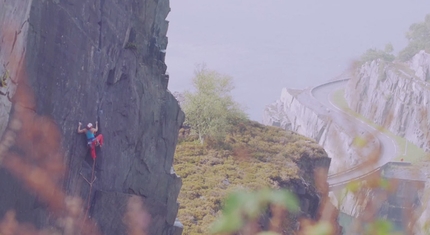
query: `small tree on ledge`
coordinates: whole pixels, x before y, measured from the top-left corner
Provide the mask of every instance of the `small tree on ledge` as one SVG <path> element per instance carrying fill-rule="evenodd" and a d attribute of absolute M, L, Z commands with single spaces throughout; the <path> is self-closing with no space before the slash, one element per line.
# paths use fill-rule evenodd
<path fill-rule="evenodd" d="M 367 50 L 361 57 L 361 63 L 370 62 L 377 59 L 381 59 L 384 61 L 388 62 L 392 62 L 395 58 L 396 57 L 392 54 L 394 50 L 394 49 L 391 43 L 390 43 L 386 45 L 384 50 L 370 49 Z"/>
<path fill-rule="evenodd" d="M 210 136 L 216 138 L 224 136 L 229 127 L 233 122 L 234 120 L 246 118 L 246 115 L 238 103 L 234 101 L 231 95 L 231 92 L 234 88 L 233 83 L 233 79 L 229 76 L 221 74 L 213 70 L 206 69 L 205 66 L 201 66 L 195 70 L 195 75 L 192 82 L 196 92 L 185 91 L 184 96 L 184 101 L 182 107 L 186 116 L 185 122 L 192 127 L 191 128 L 197 132 L 200 142 L 203 144 L 205 137 Z"/>

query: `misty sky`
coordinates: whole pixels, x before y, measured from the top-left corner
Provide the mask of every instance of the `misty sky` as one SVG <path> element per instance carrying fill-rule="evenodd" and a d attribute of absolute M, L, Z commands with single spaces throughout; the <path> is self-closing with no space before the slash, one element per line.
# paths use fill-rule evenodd
<path fill-rule="evenodd" d="M 246 111 L 252 120 L 261 121 L 264 107 L 279 98 L 282 87 L 297 88 L 304 88 L 318 84 L 331 79 L 343 72 L 353 60 L 357 58 L 369 48 L 383 49 L 387 43 L 392 43 L 396 52 L 406 45 L 405 33 L 411 24 L 423 21 L 426 14 L 430 13 L 430 2 L 426 0 L 311 0 L 170 0 L 171 11 L 167 19 L 170 21 L 168 33 L 169 43 L 167 49 L 166 62 L 170 76 L 169 90 L 181 92 L 192 89 L 191 82 L 196 64 L 205 63 L 208 68 L 232 76 L 236 87 L 233 93 L 236 101 L 247 107 Z"/>

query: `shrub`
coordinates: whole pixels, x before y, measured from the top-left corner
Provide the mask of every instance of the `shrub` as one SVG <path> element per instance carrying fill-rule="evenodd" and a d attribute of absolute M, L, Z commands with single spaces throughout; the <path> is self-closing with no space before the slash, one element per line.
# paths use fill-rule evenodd
<path fill-rule="evenodd" d="M 299 170 L 295 160 L 302 155 L 300 151 L 310 151 L 318 157 L 326 156 L 324 151 L 314 151 L 317 144 L 304 137 L 287 132 L 279 128 L 264 126 L 256 122 L 245 120 L 237 123 L 228 130 L 228 134 L 222 139 L 206 138 L 205 144 L 201 145 L 198 141 L 191 141 L 192 137 L 185 139 L 177 145 L 177 149 L 175 153 L 175 165 L 176 173 L 183 178 L 183 185 L 178 200 L 181 206 L 178 216 L 184 225 L 184 235 L 191 234 L 209 234 L 209 227 L 221 213 L 222 201 L 229 193 L 238 189 L 255 190 L 266 188 L 279 188 L 279 183 L 298 177 Z M 306 146 L 302 148 L 296 147 L 302 145 Z"/>
<path fill-rule="evenodd" d="M 392 62 L 395 58 L 396 57 L 392 54 L 393 50 L 393 46 L 391 44 L 387 44 L 384 50 L 370 49 L 365 52 L 361 57 L 361 63 L 370 62 L 374 60 L 380 59 L 387 62 Z"/>
<path fill-rule="evenodd" d="M 425 50 L 430 52 L 430 14 L 425 17 L 424 22 L 412 24 L 406 34 L 406 38 L 408 39 L 409 43 L 407 47 L 400 51 L 398 56 L 401 61 L 406 61 L 410 59 L 421 50 Z"/>
<path fill-rule="evenodd" d="M 188 91 L 184 93 L 184 100 L 181 104 L 186 116 L 186 123 L 190 125 L 197 133 L 200 141 L 203 144 L 205 138 L 209 137 L 209 136 L 215 139 L 223 139 L 227 133 L 230 126 L 245 118 L 246 116 L 239 104 L 234 101 L 230 93 L 234 87 L 232 82 L 232 78 L 212 70 L 209 70 L 203 67 L 196 70 L 193 80 L 193 85 L 196 90 L 195 92 L 190 92 Z"/>

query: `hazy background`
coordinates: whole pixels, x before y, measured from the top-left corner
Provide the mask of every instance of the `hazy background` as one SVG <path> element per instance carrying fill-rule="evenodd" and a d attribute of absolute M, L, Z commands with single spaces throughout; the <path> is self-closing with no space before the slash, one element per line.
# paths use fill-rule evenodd
<path fill-rule="evenodd" d="M 363 0 L 357 1 L 331 0 L 176 0 L 170 0 L 171 11 L 168 17 L 170 22 L 168 31 L 169 43 L 167 49 L 166 62 L 170 76 L 169 91 L 192 90 L 191 82 L 196 64 L 205 63 L 209 69 L 213 69 L 233 77 L 236 88 L 232 93 L 237 101 L 248 108 L 246 110 L 252 120 L 261 121 L 264 107 L 280 97 L 282 87 L 303 88 L 316 85 L 333 78 L 343 72 L 353 60 L 357 58 L 369 48 L 383 49 L 387 43 L 392 43 L 396 53 L 408 43 L 404 36 L 411 24 L 423 21 L 426 14 L 430 13 L 430 0 Z"/>

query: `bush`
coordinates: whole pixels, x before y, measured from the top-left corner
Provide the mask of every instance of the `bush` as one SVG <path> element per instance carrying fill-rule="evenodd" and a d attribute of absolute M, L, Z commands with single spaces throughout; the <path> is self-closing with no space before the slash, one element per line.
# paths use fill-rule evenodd
<path fill-rule="evenodd" d="M 425 21 L 420 23 L 412 24 L 410 27 L 408 32 L 406 33 L 406 37 L 409 41 L 408 46 L 399 52 L 399 56 L 398 56 L 401 61 L 406 61 L 412 58 L 417 53 L 422 50 L 430 51 L 430 14 L 425 17 Z"/>
<path fill-rule="evenodd" d="M 246 115 L 238 103 L 234 101 L 230 93 L 234 87 L 233 88 L 232 78 L 212 70 L 208 70 L 204 67 L 203 67 L 196 70 L 193 80 L 193 84 L 196 91 L 193 93 L 188 91 L 184 93 L 184 98 L 182 106 L 186 116 L 186 123 L 191 126 L 191 128 L 197 132 L 200 142 L 203 144 L 205 138 L 209 137 L 209 136 L 215 139 L 222 139 L 226 134 L 230 126 L 247 117 Z"/>
<path fill-rule="evenodd" d="M 387 62 L 392 62 L 395 58 L 396 57 L 392 54 L 393 50 L 393 46 L 391 44 L 387 44 L 384 50 L 370 49 L 365 52 L 361 57 L 361 63 L 370 62 L 374 60 L 380 59 Z"/>
<path fill-rule="evenodd" d="M 184 225 L 184 234 L 209 234 L 209 227 L 221 213 L 222 201 L 229 193 L 238 189 L 257 190 L 263 188 L 279 188 L 280 183 L 298 177 L 299 171 L 296 161 L 303 155 L 300 151 L 312 152 L 315 157 L 326 157 L 325 152 L 314 142 L 304 137 L 287 132 L 279 128 L 264 126 L 256 122 L 243 120 L 230 127 L 227 135 L 222 139 L 206 138 L 204 145 L 192 140 L 191 136 L 182 140 L 177 146 L 175 154 L 175 169 L 177 174 L 183 178 L 183 185 L 178 200 L 181 206 L 178 216 Z M 314 148 L 320 148 L 319 152 Z"/>

